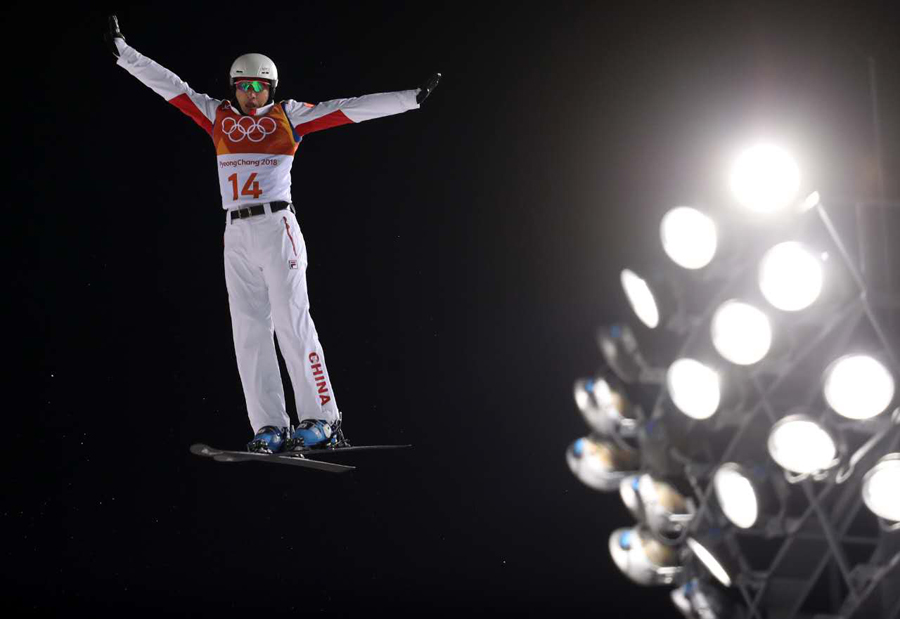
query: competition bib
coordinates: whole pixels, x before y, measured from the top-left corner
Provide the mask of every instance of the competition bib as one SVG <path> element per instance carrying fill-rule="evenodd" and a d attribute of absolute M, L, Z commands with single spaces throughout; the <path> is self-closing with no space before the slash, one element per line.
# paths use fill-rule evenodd
<path fill-rule="evenodd" d="M 213 138 L 216 149 L 220 191 L 224 209 L 230 209 L 240 205 L 283 200 L 290 201 L 290 174 L 294 155 L 298 146 L 293 131 L 281 105 L 276 104 L 263 116 L 240 116 L 226 101 L 217 110 L 213 133 Z"/>

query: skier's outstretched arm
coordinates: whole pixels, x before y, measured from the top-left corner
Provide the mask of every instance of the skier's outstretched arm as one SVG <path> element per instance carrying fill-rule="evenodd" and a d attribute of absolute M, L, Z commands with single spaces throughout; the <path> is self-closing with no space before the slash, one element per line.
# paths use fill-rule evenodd
<path fill-rule="evenodd" d="M 112 52 L 117 58 L 117 64 L 125 69 L 140 81 L 191 118 L 211 135 L 216 114 L 216 110 L 222 102 L 200 93 L 196 92 L 175 74 L 138 52 L 126 43 L 124 37 L 119 30 L 117 18 L 113 15 L 109 17 L 108 30 L 104 37 Z"/>
<path fill-rule="evenodd" d="M 434 74 L 419 88 L 401 91 L 366 95 L 358 97 L 332 100 L 315 104 L 303 103 L 291 100 L 284 103 L 289 118 L 297 133 L 301 136 L 313 132 L 346 124 L 356 123 L 401 113 L 418 108 L 436 86 L 440 78 L 440 74 Z"/>

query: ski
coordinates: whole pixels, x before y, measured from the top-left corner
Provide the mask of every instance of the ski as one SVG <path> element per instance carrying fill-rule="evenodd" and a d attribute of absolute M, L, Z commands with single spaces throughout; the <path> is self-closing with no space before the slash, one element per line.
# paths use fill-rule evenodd
<path fill-rule="evenodd" d="M 352 451 L 384 450 L 410 447 L 410 445 L 339 446 L 317 449 L 312 449 L 302 452 L 285 452 L 273 454 L 253 453 L 253 452 L 217 449 L 201 443 L 191 445 L 190 451 L 194 454 L 203 457 L 211 458 L 218 462 L 246 462 L 250 461 L 265 462 L 276 464 L 284 464 L 337 473 L 342 473 L 354 470 L 355 466 L 345 465 L 332 462 L 325 462 L 310 458 L 309 456 L 317 457 Z"/>

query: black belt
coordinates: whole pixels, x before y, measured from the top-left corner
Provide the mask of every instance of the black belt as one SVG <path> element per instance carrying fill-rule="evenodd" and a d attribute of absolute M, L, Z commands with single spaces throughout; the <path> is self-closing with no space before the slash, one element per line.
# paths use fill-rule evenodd
<path fill-rule="evenodd" d="M 264 203 L 259 205 L 255 205 L 230 211 L 230 216 L 229 221 L 232 222 L 237 219 L 245 218 L 263 214 L 266 212 Z M 275 201 L 270 203 L 272 213 L 291 207 L 293 213 L 292 203 L 283 201 Z"/>

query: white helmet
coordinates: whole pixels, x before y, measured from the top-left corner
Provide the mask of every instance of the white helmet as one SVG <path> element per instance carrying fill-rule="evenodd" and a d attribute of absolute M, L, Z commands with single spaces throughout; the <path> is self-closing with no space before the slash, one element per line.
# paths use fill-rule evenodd
<path fill-rule="evenodd" d="M 237 78 L 255 78 L 269 80 L 273 89 L 277 87 L 278 79 L 277 69 L 274 63 L 271 59 L 264 55 L 256 53 L 249 53 L 238 57 L 233 63 L 230 70 L 230 81 L 233 86 Z"/>

